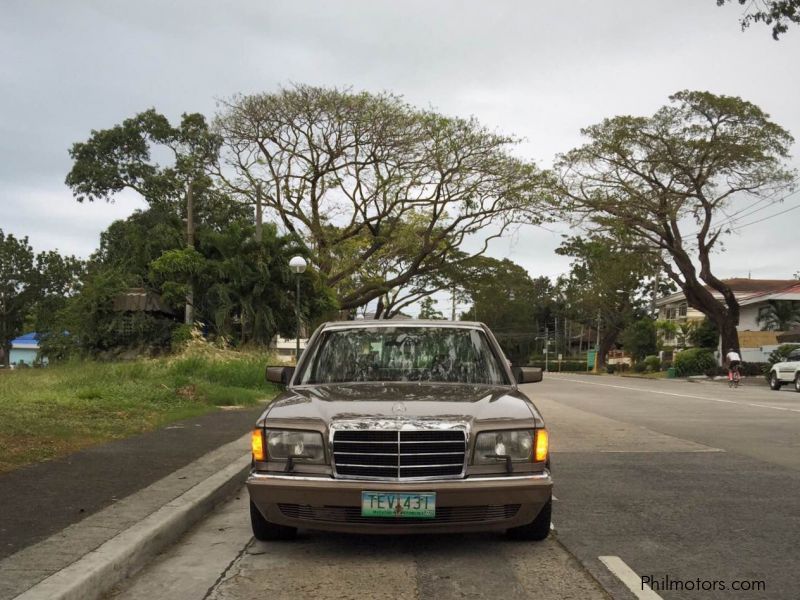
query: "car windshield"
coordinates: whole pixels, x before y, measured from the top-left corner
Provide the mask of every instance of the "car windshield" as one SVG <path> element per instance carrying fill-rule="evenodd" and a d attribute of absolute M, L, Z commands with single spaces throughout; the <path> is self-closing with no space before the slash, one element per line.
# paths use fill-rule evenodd
<path fill-rule="evenodd" d="M 334 329 L 323 332 L 312 349 L 309 359 L 305 361 L 298 379 L 298 384 L 344 383 L 351 382 L 427 382 L 504 385 L 509 383 L 484 333 L 480 329 L 458 327 L 355 327 L 348 329 Z"/>

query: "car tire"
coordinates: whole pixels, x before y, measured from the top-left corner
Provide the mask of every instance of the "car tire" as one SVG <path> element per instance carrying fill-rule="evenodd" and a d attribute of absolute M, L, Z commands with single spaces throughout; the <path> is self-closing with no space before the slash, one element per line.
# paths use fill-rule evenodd
<path fill-rule="evenodd" d="M 542 508 L 536 518 L 530 523 L 507 530 L 507 536 L 512 539 L 519 540 L 529 540 L 540 541 L 546 539 L 550 533 L 551 529 L 551 520 L 552 496 Z"/>
<path fill-rule="evenodd" d="M 263 541 L 288 540 L 294 539 L 298 529 L 273 523 L 266 520 L 259 510 L 251 500 L 250 503 L 250 510 L 251 524 L 254 537 L 258 540 Z"/>
<path fill-rule="evenodd" d="M 780 390 L 782 385 L 778 378 L 777 373 L 773 371 L 770 376 L 769 385 L 770 389 L 774 391 Z"/>
<path fill-rule="evenodd" d="M 798 373 L 795 378 L 794 383 L 794 387 L 796 392 L 800 393 L 800 373 Z"/>

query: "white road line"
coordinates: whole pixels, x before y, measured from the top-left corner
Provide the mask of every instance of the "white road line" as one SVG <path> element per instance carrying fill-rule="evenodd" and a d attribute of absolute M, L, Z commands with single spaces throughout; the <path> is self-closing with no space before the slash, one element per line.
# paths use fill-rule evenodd
<path fill-rule="evenodd" d="M 678 397 L 695 399 L 746 406 L 766 408 L 770 409 L 800 413 L 800 409 L 773 406 L 756 403 L 736 402 L 736 401 L 685 394 L 652 390 L 643 388 L 607 384 L 564 378 L 566 377 L 559 377 L 560 380 L 591 385 L 621 389 L 656 394 Z"/>
<path fill-rule="evenodd" d="M 598 556 L 599 560 L 640 600 L 663 600 L 661 596 L 656 593 L 646 584 L 642 584 L 641 579 L 626 563 L 616 556 Z"/>

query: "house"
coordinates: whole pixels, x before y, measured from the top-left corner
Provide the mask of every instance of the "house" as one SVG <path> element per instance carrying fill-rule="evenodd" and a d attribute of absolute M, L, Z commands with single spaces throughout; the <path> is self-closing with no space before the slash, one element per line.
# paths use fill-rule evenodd
<path fill-rule="evenodd" d="M 37 357 L 39 353 L 39 335 L 32 331 L 12 340 L 10 346 L 9 359 L 9 363 L 12 367 L 18 367 L 24 364 L 30 366 L 37 362 Z M 41 364 L 47 364 L 47 357 L 41 357 Z"/>
<path fill-rule="evenodd" d="M 800 300 L 800 283 L 796 280 L 735 278 L 723 280 L 733 291 L 740 305 L 740 318 L 738 328 L 742 359 L 749 362 L 763 362 L 779 344 L 778 337 L 780 331 L 763 331 L 759 319 L 770 306 L 770 301 L 781 301 Z M 658 319 L 675 323 L 677 325 L 701 321 L 705 317 L 701 312 L 689 306 L 682 291 L 656 300 Z M 681 330 L 664 334 L 663 342 L 667 345 L 678 345 Z M 722 295 L 710 289 L 716 299 L 722 300 Z"/>
<path fill-rule="evenodd" d="M 270 345 L 270 349 L 274 351 L 276 355 L 276 358 L 282 362 L 290 362 L 295 360 L 297 344 L 296 338 L 284 338 L 280 336 L 276 336 Z M 300 338 L 300 349 L 301 353 L 305 349 L 308 339 L 306 338 Z"/>

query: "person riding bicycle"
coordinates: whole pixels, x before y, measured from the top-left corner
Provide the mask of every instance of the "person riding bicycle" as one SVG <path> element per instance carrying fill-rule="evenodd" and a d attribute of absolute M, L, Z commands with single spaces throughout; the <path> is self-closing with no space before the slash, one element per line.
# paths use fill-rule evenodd
<path fill-rule="evenodd" d="M 734 370 L 738 370 L 738 368 L 741 363 L 741 357 L 738 352 L 736 352 L 734 348 L 730 348 L 726 356 L 726 360 L 728 364 L 728 377 L 729 381 L 732 381 L 734 377 L 733 376 Z"/>

